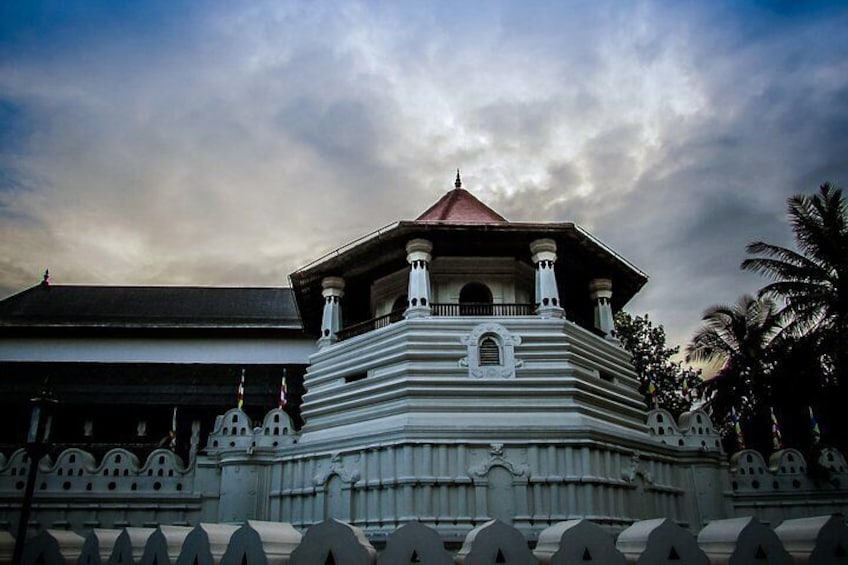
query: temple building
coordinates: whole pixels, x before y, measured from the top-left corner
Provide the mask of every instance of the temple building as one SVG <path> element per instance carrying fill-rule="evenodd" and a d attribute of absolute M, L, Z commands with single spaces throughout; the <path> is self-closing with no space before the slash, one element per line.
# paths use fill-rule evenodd
<path fill-rule="evenodd" d="M 33 527 L 91 528 L 270 520 L 305 529 L 330 517 L 349 522 L 375 540 L 414 520 L 431 527 L 445 540 L 460 540 L 473 528 L 495 517 L 531 538 L 559 521 L 583 517 L 619 530 L 646 518 L 665 517 L 694 530 L 711 520 L 755 512 L 766 521 L 844 510 L 848 494 L 839 483 L 824 487 L 805 477 L 803 455 L 792 449 L 778 451 L 768 461 L 750 449 L 727 457 L 706 412 L 692 411 L 676 422 L 668 412 L 646 408 L 631 362 L 615 335 L 614 317 L 647 282 L 647 275 L 575 223 L 510 222 L 463 188 L 458 173 L 454 188 L 414 220 L 397 222 L 343 247 L 290 274 L 291 288 L 90 287 L 41 284 L 0 302 L 0 366 L 4 383 L 0 470 L 0 523 L 13 524 L 27 458 L 20 449 L 27 418 L 25 400 L 46 382 L 60 402 L 52 452 L 41 461 Z M 846 460 L 835 450 L 823 450 L 822 461 L 841 477 Z M 244 405 L 237 408 L 235 390 L 244 374 Z M 288 394 L 284 407 L 277 400 L 284 375 Z M 175 427 L 176 442 L 164 441 Z"/>

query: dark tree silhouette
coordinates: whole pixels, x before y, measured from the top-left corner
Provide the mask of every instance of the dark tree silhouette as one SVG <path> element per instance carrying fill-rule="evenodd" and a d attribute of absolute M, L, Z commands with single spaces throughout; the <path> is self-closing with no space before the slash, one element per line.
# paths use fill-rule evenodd
<path fill-rule="evenodd" d="M 721 365 L 713 377 L 704 382 L 704 398 L 715 424 L 720 428 L 725 436 L 733 433 L 732 410 L 744 422 L 749 422 L 753 419 L 761 419 L 763 410 L 768 411 L 772 394 L 770 376 L 774 368 L 777 337 L 782 329 L 778 307 L 772 300 L 745 295 L 735 305 L 716 305 L 707 309 L 702 316 L 704 324 L 695 334 L 687 348 L 687 361 L 702 362 Z"/>
<path fill-rule="evenodd" d="M 691 407 L 691 399 L 701 381 L 700 371 L 682 366 L 681 362 L 675 362 L 670 359 L 679 352 L 679 347 L 667 347 L 665 331 L 662 325 L 654 326 L 647 315 L 634 317 L 622 310 L 615 317 L 616 335 L 624 347 L 632 356 L 632 361 L 640 382 L 640 391 L 645 397 L 645 402 L 651 409 L 656 401 L 657 406 L 669 410 L 676 418 Z M 649 390 L 652 381 L 656 392 L 652 395 Z M 688 386 L 690 394 L 684 393 Z"/>
<path fill-rule="evenodd" d="M 779 371 L 775 376 L 780 385 L 776 390 L 776 402 L 784 401 L 787 411 L 804 401 L 825 415 L 823 424 L 825 439 L 829 435 L 832 443 L 845 445 L 848 421 L 842 402 L 848 395 L 848 205 L 841 189 L 825 182 L 815 195 L 795 195 L 787 200 L 788 216 L 794 233 L 797 251 L 759 241 L 750 244 L 746 251 L 755 256 L 746 260 L 741 265 L 743 269 L 763 274 L 772 281 L 760 290 L 760 295 L 782 299 L 784 305 L 781 315 L 785 323 L 787 337 L 781 350 L 783 357 L 775 368 Z"/>

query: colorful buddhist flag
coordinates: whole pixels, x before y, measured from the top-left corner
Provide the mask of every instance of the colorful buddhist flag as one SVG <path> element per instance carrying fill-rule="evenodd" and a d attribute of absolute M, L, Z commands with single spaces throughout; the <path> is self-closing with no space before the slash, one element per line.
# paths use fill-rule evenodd
<path fill-rule="evenodd" d="M 772 433 L 773 447 L 775 451 L 777 451 L 783 448 L 782 438 L 778 421 L 774 412 L 773 408 L 770 407 L 770 411 L 772 424 Z"/>
<path fill-rule="evenodd" d="M 684 398 L 684 399 L 688 399 L 690 394 L 690 390 L 688 378 L 684 376 L 682 380 L 682 386 L 681 391 Z"/>
<path fill-rule="evenodd" d="M 649 377 L 648 392 L 652 399 L 655 409 L 658 404 L 657 399 L 657 395 L 658 391 L 655 385 L 652 377 Z"/>
<path fill-rule="evenodd" d="M 287 384 L 286 377 L 287 375 L 286 370 L 284 367 L 280 390 L 279 404 L 279 408 L 282 409 L 286 406 L 287 402 Z"/>
<path fill-rule="evenodd" d="M 808 406 L 812 432 L 813 440 L 813 444 L 816 445 L 820 442 L 821 438 L 821 432 L 819 424 L 815 416 L 811 406 Z"/>
<path fill-rule="evenodd" d="M 731 415 L 734 427 L 735 435 L 736 433 L 737 446 L 739 450 L 745 449 L 745 445 L 744 436 L 739 418 L 734 408 L 732 406 L 731 411 Z"/>
<path fill-rule="evenodd" d="M 245 373 L 244 369 L 242 369 L 240 382 L 238 387 L 237 398 L 237 406 L 240 410 L 242 408 L 244 401 L 244 393 Z"/>
<path fill-rule="evenodd" d="M 175 450 L 176 446 L 177 420 L 177 408 L 176 405 L 173 409 L 172 416 L 171 428 L 169 431 L 169 446 L 171 450 Z"/>

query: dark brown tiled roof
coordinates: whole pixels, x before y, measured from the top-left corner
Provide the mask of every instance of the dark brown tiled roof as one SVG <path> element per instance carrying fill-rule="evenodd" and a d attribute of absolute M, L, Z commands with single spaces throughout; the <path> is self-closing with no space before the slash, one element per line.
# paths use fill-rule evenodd
<path fill-rule="evenodd" d="M 155 287 L 133 286 L 89 286 L 40 284 L 0 301 L 0 327 L 41 327 L 206 328 L 302 329 L 291 288 L 243 288 L 160 286 Z"/>
<path fill-rule="evenodd" d="M 507 223 L 506 219 L 478 199 L 466 190 L 461 188 L 456 188 L 446 194 L 417 218 L 416 222 L 441 222 L 467 224 L 490 223 Z"/>

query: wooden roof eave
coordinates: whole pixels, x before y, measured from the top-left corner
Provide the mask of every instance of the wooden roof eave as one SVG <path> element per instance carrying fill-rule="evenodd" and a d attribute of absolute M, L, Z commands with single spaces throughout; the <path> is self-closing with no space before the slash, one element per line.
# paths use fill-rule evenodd
<path fill-rule="evenodd" d="M 349 279 L 369 274 L 376 278 L 406 265 L 405 242 L 418 237 L 435 240 L 434 256 L 438 257 L 445 248 L 437 244 L 439 239 L 450 239 L 450 246 L 461 256 L 464 250 L 473 249 L 476 255 L 501 255 L 506 251 L 517 256 L 525 255 L 529 262 L 529 241 L 547 237 L 557 240 L 561 255 L 566 252 L 569 246 L 576 245 L 600 264 L 607 266 L 599 276 L 609 276 L 615 280 L 613 299 L 615 309 L 619 309 L 631 299 L 648 280 L 647 275 L 575 223 L 461 223 L 434 221 L 401 221 L 378 230 L 335 251 L 291 274 L 290 278 L 305 331 L 317 334 L 320 330 L 315 321 L 320 320 L 323 301 L 321 295 L 321 280 L 327 276 L 339 276 Z M 485 241 L 477 241 L 476 247 L 472 238 L 456 236 L 477 232 Z M 490 252 L 486 243 L 492 243 L 492 239 L 496 240 Z M 521 233 L 525 237 L 514 238 Z"/>

